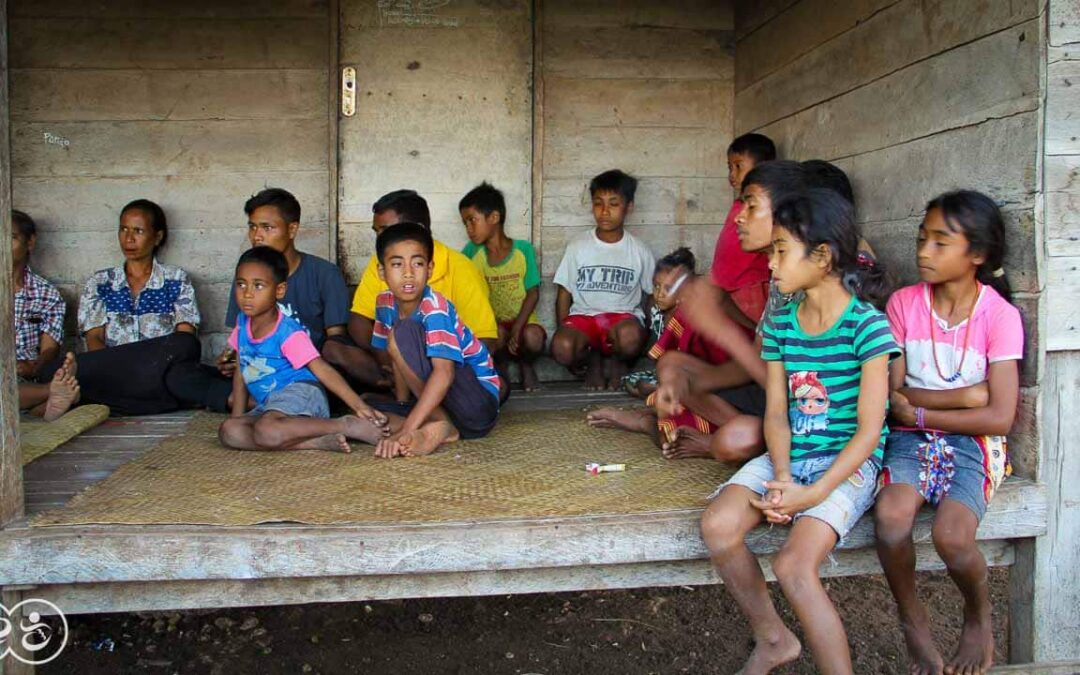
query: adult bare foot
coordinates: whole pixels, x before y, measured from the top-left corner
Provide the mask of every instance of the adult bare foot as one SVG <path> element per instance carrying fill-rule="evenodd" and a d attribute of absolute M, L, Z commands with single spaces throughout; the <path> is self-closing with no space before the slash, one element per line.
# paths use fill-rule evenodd
<path fill-rule="evenodd" d="M 61 368 L 73 378 L 77 378 L 77 361 L 73 352 L 66 352 Z"/>
<path fill-rule="evenodd" d="M 377 426 L 370 421 L 359 417 L 355 415 L 346 415 L 341 417 L 338 421 L 342 425 L 341 432 L 346 438 L 363 442 L 372 445 L 376 445 L 379 441 L 385 437 L 383 428 Z"/>
<path fill-rule="evenodd" d="M 603 391 L 605 387 L 604 366 L 604 359 L 598 355 L 590 354 L 588 365 L 585 375 L 585 379 L 584 388 L 588 391 Z"/>
<path fill-rule="evenodd" d="M 641 433 L 650 433 L 656 424 L 655 414 L 647 408 L 628 410 L 622 410 L 614 408 L 601 408 L 587 414 L 586 421 L 589 426 L 596 428 L 614 428 Z"/>
<path fill-rule="evenodd" d="M 710 445 L 711 437 L 695 429 L 687 427 L 680 427 L 676 430 L 674 439 L 663 444 L 662 449 L 663 456 L 668 459 L 699 458 L 707 458 L 712 457 Z"/>
<path fill-rule="evenodd" d="M 901 621 L 902 628 L 909 657 L 909 671 L 911 675 L 942 675 L 944 662 L 934 642 L 927 618 L 924 611 L 922 618 L 914 617 L 909 621 Z"/>
<path fill-rule="evenodd" d="M 527 392 L 533 392 L 540 388 L 538 377 L 534 365 L 530 363 L 521 362 L 519 365 L 520 371 L 522 388 Z"/>
<path fill-rule="evenodd" d="M 622 378 L 628 373 L 629 369 L 625 362 L 617 358 L 610 359 L 610 372 L 607 379 L 607 389 L 611 391 L 618 391 L 622 386 Z"/>
<path fill-rule="evenodd" d="M 49 387 L 49 394 L 43 416 L 44 421 L 54 421 L 68 411 L 79 400 L 80 388 L 76 378 L 62 367 L 56 371 Z"/>
<path fill-rule="evenodd" d="M 966 617 L 960 638 L 959 645 L 955 654 L 945 666 L 943 671 L 948 675 L 981 675 L 987 672 L 992 664 L 994 647 L 990 616 L 986 615 L 981 617 Z"/>
<path fill-rule="evenodd" d="M 325 450 L 346 453 L 351 453 L 351 448 L 345 435 L 340 433 L 335 434 L 328 434 L 321 436 L 296 444 L 292 449 L 312 449 Z"/>
<path fill-rule="evenodd" d="M 801 652 L 801 644 L 796 636 L 785 626 L 773 639 L 756 641 L 755 647 L 747 661 L 738 675 L 765 675 L 781 665 L 796 660 Z"/>
<path fill-rule="evenodd" d="M 400 445 L 402 455 L 409 457 L 425 456 L 435 451 L 440 445 L 458 440 L 459 435 L 455 427 L 447 421 L 433 421 L 425 424 L 418 430 L 399 436 L 398 441 Z"/>

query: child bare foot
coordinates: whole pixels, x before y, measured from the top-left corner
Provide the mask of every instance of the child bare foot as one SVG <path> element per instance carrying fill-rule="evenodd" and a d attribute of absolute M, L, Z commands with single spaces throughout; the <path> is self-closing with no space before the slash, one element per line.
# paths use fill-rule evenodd
<path fill-rule="evenodd" d="M 75 377 L 62 366 L 55 374 L 49 386 L 49 394 L 43 416 L 44 421 L 54 421 L 68 411 L 79 400 L 80 387 Z M 64 359 L 66 365 L 69 359 Z"/>
<path fill-rule="evenodd" d="M 992 629 L 989 615 L 984 617 L 965 617 L 965 621 L 957 651 L 944 668 L 944 672 L 948 675 L 981 675 L 987 672 L 992 664 L 994 647 Z"/>
<path fill-rule="evenodd" d="M 386 436 L 385 427 L 380 427 L 368 420 L 359 417 L 355 415 L 346 415 L 339 418 L 342 428 L 341 432 L 346 438 L 366 443 L 371 445 L 375 445 Z"/>
<path fill-rule="evenodd" d="M 625 362 L 616 358 L 611 358 L 610 371 L 607 382 L 607 389 L 611 391 L 617 391 L 621 388 L 623 377 L 628 373 L 629 369 Z"/>
<path fill-rule="evenodd" d="M 530 363 L 521 362 L 519 366 L 520 370 L 522 388 L 526 392 L 532 392 L 539 389 L 539 380 L 534 366 Z"/>
<path fill-rule="evenodd" d="M 796 660 L 801 652 L 801 644 L 796 636 L 784 626 L 774 639 L 756 641 L 755 647 L 747 661 L 738 675 L 765 675 L 781 665 Z"/>
<path fill-rule="evenodd" d="M 712 457 L 710 445 L 710 437 L 695 429 L 680 426 L 676 431 L 674 440 L 664 443 L 662 447 L 662 453 L 665 458 L 670 459 L 697 458 L 707 458 Z"/>
<path fill-rule="evenodd" d="M 944 662 L 934 643 L 925 612 L 921 620 L 914 619 L 909 622 L 901 621 L 909 658 L 909 674 L 914 675 L 942 675 Z"/>
<path fill-rule="evenodd" d="M 340 433 L 335 434 L 328 434 L 305 441 L 293 446 L 296 449 L 312 449 L 332 451 L 346 453 L 351 453 L 351 448 L 345 435 Z"/>
<path fill-rule="evenodd" d="M 650 409 L 623 410 L 612 408 L 603 408 L 587 413 L 586 420 L 588 425 L 595 428 L 613 428 L 642 433 L 650 433 L 656 422 L 655 416 Z"/>
<path fill-rule="evenodd" d="M 603 391 L 605 387 L 604 366 L 604 359 L 596 355 L 590 354 L 589 360 L 585 376 L 584 388 L 588 391 Z"/>
<path fill-rule="evenodd" d="M 408 457 L 424 456 L 433 453 L 441 444 L 452 442 L 460 438 L 456 429 L 450 422 L 440 420 L 425 424 L 418 430 L 400 435 L 397 440 L 399 445 L 401 454 Z"/>

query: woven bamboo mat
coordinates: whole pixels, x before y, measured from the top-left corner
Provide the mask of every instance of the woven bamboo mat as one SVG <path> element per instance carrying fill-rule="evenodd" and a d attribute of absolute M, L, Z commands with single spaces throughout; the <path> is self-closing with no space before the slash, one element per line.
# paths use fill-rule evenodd
<path fill-rule="evenodd" d="M 24 466 L 55 449 L 81 433 L 97 426 L 108 418 L 110 411 L 108 406 L 93 404 L 73 408 L 56 420 L 49 422 L 37 419 L 21 419 L 19 423 L 19 440 L 22 453 L 22 462 Z"/>
<path fill-rule="evenodd" d="M 259 452 L 226 450 L 218 444 L 215 431 L 223 416 L 197 414 L 184 434 L 165 441 L 74 498 L 66 507 L 37 515 L 31 523 L 36 526 L 90 524 L 197 524 L 235 526 L 275 522 L 296 522 L 309 524 L 442 522 L 658 512 L 703 507 L 707 495 L 734 470 L 711 460 L 664 460 L 645 435 L 588 428 L 581 410 L 507 413 L 488 438 L 454 443 L 424 458 L 376 459 L 370 446 L 355 445 L 352 455 L 322 451 Z M 626 472 L 589 476 L 583 466 L 589 462 L 626 463 Z"/>

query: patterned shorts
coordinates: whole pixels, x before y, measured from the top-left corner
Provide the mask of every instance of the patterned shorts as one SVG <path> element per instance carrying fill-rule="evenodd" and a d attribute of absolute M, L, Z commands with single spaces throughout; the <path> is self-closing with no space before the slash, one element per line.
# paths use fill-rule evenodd
<path fill-rule="evenodd" d="M 879 481 L 881 488 L 894 483 L 912 485 L 929 504 L 937 507 L 946 497 L 965 505 L 981 520 L 994 493 L 1004 478 L 1011 473 L 1004 436 L 969 436 L 929 431 L 894 431 L 888 435 L 883 469 Z"/>

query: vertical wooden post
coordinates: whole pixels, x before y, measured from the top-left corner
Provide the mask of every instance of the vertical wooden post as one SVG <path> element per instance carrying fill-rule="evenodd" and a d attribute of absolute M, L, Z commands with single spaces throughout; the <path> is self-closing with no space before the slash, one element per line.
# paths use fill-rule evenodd
<path fill-rule="evenodd" d="M 7 34 L 7 1 L 0 0 L 0 243 L 0 346 L 0 411 L 0 529 L 23 515 L 24 505 L 21 456 L 17 440 L 18 405 L 14 355 L 13 313 L 12 268 L 10 241 L 11 235 L 11 216 L 8 73 Z"/>
<path fill-rule="evenodd" d="M 327 95 L 329 132 L 328 137 L 328 226 L 328 236 L 329 246 L 328 259 L 340 265 L 339 252 L 342 247 L 339 238 L 338 218 L 340 197 L 339 186 L 340 157 L 339 130 L 341 117 L 340 112 L 341 69 L 340 62 L 340 5 L 338 0 L 330 0 L 328 8 L 328 90 Z"/>

